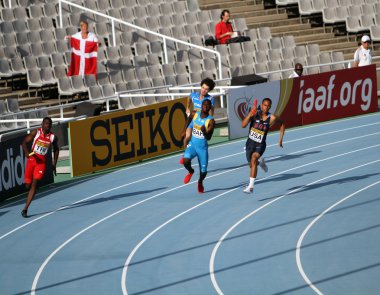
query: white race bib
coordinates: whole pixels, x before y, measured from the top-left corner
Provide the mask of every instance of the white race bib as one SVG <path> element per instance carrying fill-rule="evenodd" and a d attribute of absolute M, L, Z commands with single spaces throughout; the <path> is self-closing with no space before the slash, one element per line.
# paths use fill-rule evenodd
<path fill-rule="evenodd" d="M 37 154 L 42 155 L 46 155 L 48 151 L 49 146 L 44 143 L 45 142 L 37 141 L 34 147 L 34 150 L 33 151 Z"/>
<path fill-rule="evenodd" d="M 197 138 L 204 139 L 204 135 L 202 131 L 198 129 L 194 128 L 192 130 L 192 135 Z"/>
<path fill-rule="evenodd" d="M 249 136 L 250 139 L 258 143 L 261 143 L 263 139 L 264 135 L 264 131 L 258 130 L 254 128 L 253 127 L 250 131 Z"/>

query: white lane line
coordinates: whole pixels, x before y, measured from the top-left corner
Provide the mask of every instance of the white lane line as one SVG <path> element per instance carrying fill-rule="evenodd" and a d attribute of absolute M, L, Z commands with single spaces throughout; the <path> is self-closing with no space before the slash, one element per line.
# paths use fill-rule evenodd
<path fill-rule="evenodd" d="M 38 280 L 43 270 L 55 254 L 59 252 L 62 248 L 73 240 L 80 235 L 96 225 L 122 212 L 138 205 L 152 199 L 169 192 L 180 188 L 184 186 L 185 185 L 181 185 L 181 186 L 176 187 L 156 195 L 145 199 L 139 202 L 133 204 L 114 213 L 106 217 L 91 225 L 79 232 L 75 235 L 59 246 L 56 250 L 51 253 L 41 266 L 38 272 L 37 273 L 32 286 L 31 294 L 35 294 L 35 290 L 37 285 Z M 234 170 L 239 169 L 241 168 L 237 168 L 233 170 L 228 170 L 221 173 L 209 176 L 208 178 L 211 178 L 225 173 L 234 171 Z M 307 166 L 308 165 L 303 165 L 299 167 Z M 289 171 L 294 169 L 290 169 L 286 171 Z M 190 183 L 193 183 L 197 181 L 194 181 Z M 319 147 L 315 147 L 313 148 L 317 148 Z M 352 153 L 352 150 L 351 152 L 348 153 Z M 369 147 L 365 148 L 366 149 Z"/>
<path fill-rule="evenodd" d="M 73 186 L 92 179 L 96 177 L 95 176 L 90 178 L 89 178 L 71 182 L 66 184 L 60 185 L 57 183 L 50 184 L 55 186 L 41 192 L 35 196 L 34 200 L 36 200 L 43 196 L 48 194 L 53 193 L 57 190 L 61 190 L 61 189 L 69 186 Z M 23 198 L 18 200 L 13 200 L 13 199 L 21 197 L 23 194 L 27 194 L 25 193 L 27 192 L 14 196 L 5 200 L 6 204 L 3 204 L 0 208 L 1 209 L 15 205 L 22 202 L 24 203 L 25 201 Z"/>
<path fill-rule="evenodd" d="M 38 281 L 44 269 L 48 263 L 53 257 L 56 254 L 64 247 L 76 238 L 85 232 L 97 225 L 129 209 L 146 202 L 168 193 L 172 191 L 177 190 L 185 186 L 196 183 L 198 179 L 187 184 L 183 184 L 170 189 L 150 197 L 128 206 L 113 213 L 103 218 L 87 227 L 71 237 L 63 243 L 50 254 L 43 263 L 39 269 L 33 281 L 31 292 L 31 294 L 35 294 Z M 231 170 L 224 171 L 220 173 L 212 175 L 207 178 L 211 178 L 227 173 L 240 169 L 242 168 L 240 166 L 239 168 L 235 168 Z"/>
<path fill-rule="evenodd" d="M 41 216 L 23 225 L 16 228 L 1 236 L 0 235 L 0 240 L 4 238 L 30 224 L 38 220 L 48 216 L 56 212 L 70 207 L 78 203 L 88 200 L 104 193 L 130 185 L 139 182 L 156 177 L 160 176 L 162 175 L 155 175 L 150 177 L 142 179 L 123 185 L 104 191 L 78 201 L 67 206 L 61 207 L 56 210 Z M 130 207 L 134 207 L 134 206 L 151 199 L 152 198 L 156 196 L 153 196 L 153 197 L 143 200 L 130 206 Z M 209 162 L 218 160 L 222 158 L 225 158 L 240 154 L 245 152 L 240 152 L 235 154 L 220 158 L 211 160 L 212 161 Z M 232 143 L 225 143 L 227 144 L 223 144 L 216 146 L 219 147 Z M 172 172 L 177 171 L 183 169 L 181 168 L 173 170 L 172 171 Z M 275 146 L 278 144 L 274 144 L 267 147 L 273 146 Z M 272 133 L 271 136 L 275 136 L 275 133 Z M 290 141 L 288 142 L 297 141 L 300 139 Z M 292 130 L 290 132 L 294 132 L 298 130 Z M 169 172 L 164 172 L 166 173 L 162 173 L 162 174 L 166 174 Z M 208 178 L 212 177 L 213 176 L 209 176 Z M 315 136 L 319 136 L 321 135 L 317 135 Z"/>
<path fill-rule="evenodd" d="M 50 260 L 63 248 L 72 241 L 83 233 L 104 221 L 105 221 L 114 216 L 129 209 L 165 194 L 172 191 L 176 190 L 185 186 L 185 185 L 178 186 L 158 194 L 140 201 L 122 209 L 111 214 L 105 217 L 82 230 L 67 240 L 57 248 L 48 256 L 39 269 L 33 281 L 31 292 L 32 295 L 35 295 L 37 283 L 44 269 Z M 305 164 L 294 168 L 293 168 L 274 174 L 268 177 L 272 177 L 280 174 L 286 172 L 303 167 L 310 165 L 310 164 Z M 209 176 L 208 178 L 211 178 L 240 169 L 244 168 L 246 167 L 240 167 L 232 170 L 228 170 L 220 173 Z M 364 150 L 362 149 L 358 150 L 345 153 L 348 154 Z M 337 157 L 333 156 L 326 159 L 326 160 Z M 323 160 L 319 160 L 311 163 L 317 163 Z M 363 149 L 371 148 L 372 147 L 367 147 Z M 261 181 L 267 178 L 262 178 Z M 195 183 L 196 181 L 190 182 Z M 317 146 L 313 148 L 318 148 Z"/>
<path fill-rule="evenodd" d="M 298 141 L 326 135 L 341 132 L 380 124 L 380 122 L 375 122 L 349 128 L 341 129 L 334 131 L 329 132 L 307 137 L 303 137 L 299 139 L 284 141 L 285 144 Z M 117 173 L 143 166 L 155 163 L 166 160 L 171 158 L 178 157 L 179 152 L 175 154 L 158 159 L 136 164 L 123 168 L 117 170 L 109 173 L 110 174 Z M 335 124 L 341 122 L 353 120 L 358 120 L 358 117 L 351 118 L 347 118 L 337 121 L 332 121 L 324 122 L 320 124 L 314 125 L 303 126 L 297 129 L 287 130 L 287 134 L 295 132 L 313 128 L 317 128 L 321 126 Z M 209 149 L 213 149 L 230 145 L 246 141 L 246 137 L 245 139 L 236 140 L 229 142 L 210 146 Z M 12 205 L 21 201 L 22 200 L 17 200 L 8 203 L 0 207 L 0 209 Z M 378 115 L 377 113 L 362 116 L 360 119 L 366 118 L 371 116 Z M 268 138 L 277 135 L 278 131 L 268 134 Z M 49 190 L 40 193 L 46 194 L 51 191 Z M 21 196 L 19 195 L 6 200 L 13 200 L 11 199 Z M 71 185 L 73 184 L 69 184 L 59 187 L 60 188 Z M 52 188 L 53 192 L 58 188 Z M 209 162 L 217 160 L 218 159 L 213 159 Z M 268 147 L 276 145 L 275 144 L 268 146 Z M 85 200 L 81 200 L 77 202 L 81 202 Z M 37 193 L 37 198 L 39 196 Z M 82 181 L 89 180 L 87 179 Z"/>
<path fill-rule="evenodd" d="M 235 188 L 228 191 L 218 195 L 195 206 L 175 216 L 155 229 L 142 239 L 134 248 L 129 255 L 124 265 L 121 280 L 121 285 L 123 294 L 126 295 L 128 294 L 127 290 L 126 281 L 127 274 L 130 262 L 135 254 L 142 245 L 153 235 L 165 226 L 171 222 L 177 219 L 183 215 L 209 202 L 234 191 L 240 188 Z M 272 177 L 294 170 L 311 165 L 325 161 L 335 158 L 348 155 L 362 150 L 364 149 L 360 149 L 355 151 L 352 151 L 323 159 L 312 162 L 286 170 L 277 173 L 261 179 L 257 180 L 259 182 Z M 285 195 L 268 203 L 260 208 L 263 208 L 277 200 L 285 196 Z M 380 146 L 380 144 L 364 148 L 365 150 L 367 149 L 374 148 Z M 298 189 L 288 193 L 289 194 L 302 188 L 302 187 Z M 239 169 L 246 167 L 236 168 Z M 317 146 L 313 148 L 318 148 Z M 229 172 L 236 170 L 235 169 Z"/>
<path fill-rule="evenodd" d="M 210 259 L 209 268 L 210 274 L 210 278 L 216 292 L 220 295 L 224 294 L 220 288 L 217 282 L 215 274 L 215 260 L 216 254 L 221 244 L 226 237 L 238 226 L 243 222 L 258 212 L 270 205 L 278 201 L 287 196 L 317 183 L 336 176 L 356 169 L 376 163 L 380 162 L 380 160 L 376 160 L 371 162 L 351 168 L 339 172 L 320 179 L 300 187 L 289 192 L 273 200 L 266 203 L 245 216 L 228 229 L 217 242 L 212 252 Z M 353 152 L 349 152 L 343 154 L 337 155 L 340 156 L 350 154 Z M 372 148 L 376 147 L 380 145 L 375 145 L 367 148 Z M 335 156 L 330 158 L 337 157 Z M 328 160 L 329 158 L 324 159 Z"/>
<path fill-rule="evenodd" d="M 317 294 L 322 295 L 324 294 L 311 282 L 311 281 L 306 274 L 302 266 L 301 259 L 301 251 L 302 243 L 306 235 L 313 225 L 326 214 L 331 210 L 345 201 L 354 196 L 376 185 L 380 184 L 380 180 L 376 182 L 371 184 L 345 197 L 339 201 L 329 207 L 325 210 L 312 221 L 308 225 L 302 233 L 297 243 L 296 248 L 296 261 L 298 269 L 302 277 L 309 287 L 314 290 Z"/>
<path fill-rule="evenodd" d="M 98 196 L 127 186 L 158 177 L 174 172 L 178 171 L 183 170 L 182 166 L 181 168 L 176 169 L 144 178 L 122 185 L 109 189 L 82 199 L 63 207 L 61 207 L 53 211 L 40 216 L 22 225 L 15 228 L 0 236 L 0 240 L 25 227 L 56 212 L 69 208 L 79 203 L 89 200 Z M 245 153 L 244 151 L 232 154 L 222 157 L 210 160 L 209 162 L 217 161 Z M 317 135 L 305 137 L 305 139 L 310 139 L 310 138 L 323 136 L 332 133 L 327 131 L 327 133 L 317 134 Z M 286 144 L 299 141 L 304 138 L 299 139 L 290 140 L 283 143 Z M 341 129 L 337 131 L 333 131 L 334 133 L 349 130 L 351 129 L 347 128 L 345 129 Z M 277 144 L 268 145 L 268 149 L 270 147 L 277 146 Z M 219 148 L 230 143 L 225 143 L 227 144 L 218 145 Z M 273 133 L 268 136 L 275 136 Z M 280 157 L 275 157 L 271 159 L 279 158 Z M 198 164 L 193 165 L 198 167 Z M 371 136 L 372 134 L 365 135 Z M 128 167 L 131 168 L 138 166 Z M 359 128 L 358 126 L 353 128 Z M 292 132 L 297 130 L 291 130 Z M 335 144 L 334 142 L 329 144 Z M 323 145 L 319 147 L 327 146 Z M 380 123 L 373 123 L 376 124 L 380 124 Z M 351 138 L 347 140 L 352 140 Z M 317 147 L 313 147 L 312 149 Z M 306 149 L 305 151 L 310 149 Z M 363 127 L 363 125 L 360 126 Z"/>

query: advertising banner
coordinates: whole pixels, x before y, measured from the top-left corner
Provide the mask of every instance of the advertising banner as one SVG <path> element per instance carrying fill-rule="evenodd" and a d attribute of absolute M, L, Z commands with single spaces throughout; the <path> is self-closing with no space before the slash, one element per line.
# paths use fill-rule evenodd
<path fill-rule="evenodd" d="M 26 163 L 26 158 L 21 144 L 26 134 L 22 134 L 15 138 L 10 139 L 0 143 L 0 173 L 1 171 L 0 180 L 0 201 L 27 191 L 24 184 L 24 174 Z M 39 183 L 40 186 L 49 184 L 54 182 L 54 178 L 52 169 L 52 157 L 47 155 L 46 170 L 44 178 Z"/>
<path fill-rule="evenodd" d="M 180 150 L 183 144 L 181 134 L 186 122 L 186 98 L 174 100 L 134 109 L 119 111 L 69 123 L 69 129 L 72 176 L 78 176 L 83 174 L 97 171 L 169 153 Z"/>
<path fill-rule="evenodd" d="M 243 137 L 247 135 L 247 129 L 241 128 L 241 123 L 243 119 L 250 111 L 256 97 L 260 104 L 263 98 L 267 97 L 272 100 L 272 107 L 270 111 L 283 119 L 287 127 L 298 126 L 320 122 L 373 112 L 377 112 L 377 90 L 376 65 L 362 67 L 347 69 L 306 76 L 298 78 L 275 81 L 230 90 L 227 102 L 229 123 L 229 133 L 230 139 Z"/>

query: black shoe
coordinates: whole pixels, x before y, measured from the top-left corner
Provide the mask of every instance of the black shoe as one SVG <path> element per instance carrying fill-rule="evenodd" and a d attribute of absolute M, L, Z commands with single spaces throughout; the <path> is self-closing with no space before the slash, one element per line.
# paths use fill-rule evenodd
<path fill-rule="evenodd" d="M 27 210 L 23 210 L 22 209 L 21 214 L 24 218 L 25 218 L 29 217 L 27 215 Z"/>

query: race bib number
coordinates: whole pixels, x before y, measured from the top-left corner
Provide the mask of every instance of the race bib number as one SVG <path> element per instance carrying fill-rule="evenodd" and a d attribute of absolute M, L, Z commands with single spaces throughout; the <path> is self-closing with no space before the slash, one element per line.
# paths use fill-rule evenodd
<path fill-rule="evenodd" d="M 197 138 L 203 139 L 204 137 L 203 132 L 201 130 L 194 128 L 193 127 L 192 134 L 193 136 Z"/>
<path fill-rule="evenodd" d="M 264 132 L 263 131 L 252 128 L 250 131 L 249 136 L 250 139 L 258 143 L 261 143 L 263 139 L 264 135 Z"/>
<path fill-rule="evenodd" d="M 42 142 L 37 142 L 35 146 L 33 151 L 37 154 L 42 155 L 46 155 L 48 151 L 49 146 L 46 144 Z"/>

